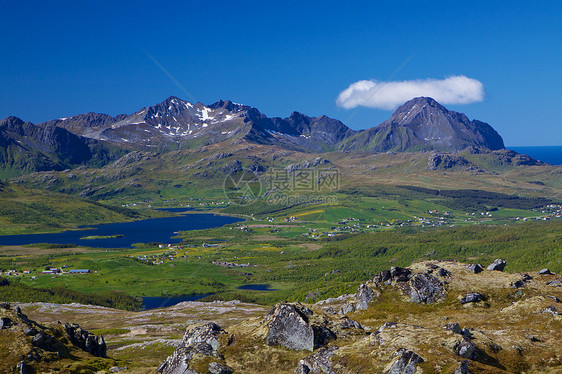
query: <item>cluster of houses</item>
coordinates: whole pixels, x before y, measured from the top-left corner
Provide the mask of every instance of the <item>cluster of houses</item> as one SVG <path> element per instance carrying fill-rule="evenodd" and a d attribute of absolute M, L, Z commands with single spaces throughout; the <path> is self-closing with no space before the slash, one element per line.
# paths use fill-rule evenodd
<path fill-rule="evenodd" d="M 68 269 L 68 265 L 65 265 L 60 268 L 54 267 L 48 267 L 41 271 L 36 272 L 35 274 L 42 275 L 53 275 L 76 274 L 87 274 L 91 272 L 90 269 Z M 13 269 L 4 271 L 0 269 L 0 275 L 13 276 L 32 274 L 32 270 L 25 270 L 21 271 Z M 31 278 L 33 279 L 36 277 L 34 276 Z"/>

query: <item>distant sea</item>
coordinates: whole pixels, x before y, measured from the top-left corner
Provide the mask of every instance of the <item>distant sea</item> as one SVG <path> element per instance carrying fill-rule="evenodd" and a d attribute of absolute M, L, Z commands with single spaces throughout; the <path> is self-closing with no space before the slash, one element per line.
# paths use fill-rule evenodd
<path fill-rule="evenodd" d="M 505 148 L 510 149 L 522 154 L 526 154 L 530 156 L 535 159 L 551 164 L 556 165 L 562 165 L 562 146 L 520 146 L 516 147 L 507 147 Z"/>

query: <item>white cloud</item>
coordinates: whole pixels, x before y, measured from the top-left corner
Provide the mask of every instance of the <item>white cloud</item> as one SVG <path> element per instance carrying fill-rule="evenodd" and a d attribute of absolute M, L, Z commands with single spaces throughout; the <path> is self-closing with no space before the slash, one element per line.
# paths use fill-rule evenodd
<path fill-rule="evenodd" d="M 462 76 L 452 76 L 445 79 L 430 79 L 403 81 L 380 82 L 372 80 L 364 80 L 356 82 L 340 93 L 336 102 L 338 106 L 349 109 L 360 106 L 390 110 L 412 98 L 422 96 L 431 97 L 442 104 L 467 104 L 482 101 L 484 97 L 483 85 L 480 81 L 460 75 Z"/>

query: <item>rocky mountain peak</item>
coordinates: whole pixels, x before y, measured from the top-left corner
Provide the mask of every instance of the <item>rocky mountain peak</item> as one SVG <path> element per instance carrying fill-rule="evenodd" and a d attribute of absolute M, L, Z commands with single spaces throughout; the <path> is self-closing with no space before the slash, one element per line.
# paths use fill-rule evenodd
<path fill-rule="evenodd" d="M 221 108 L 231 112 L 237 112 L 244 109 L 248 109 L 250 107 L 241 104 L 235 103 L 229 100 L 220 100 L 208 106 L 211 109 L 221 109 Z"/>
<path fill-rule="evenodd" d="M 475 120 L 471 121 L 465 114 L 449 110 L 430 97 L 418 97 L 408 101 L 395 110 L 390 119 L 375 127 L 360 133 L 344 144 L 343 148 L 347 150 L 373 150 L 378 152 L 397 151 L 431 151 L 456 152 L 472 146 L 478 148 L 492 150 L 504 149 L 504 145 L 501 137 L 489 124 Z"/>
<path fill-rule="evenodd" d="M 408 101 L 396 109 L 389 120 L 400 125 L 406 125 L 419 118 L 424 124 L 431 125 L 436 125 L 441 118 L 451 116 L 461 116 L 463 120 L 468 121 L 465 115 L 460 113 L 450 111 L 431 97 L 417 97 Z"/>
<path fill-rule="evenodd" d="M 0 127 L 4 127 L 11 128 L 17 127 L 23 125 L 25 122 L 19 118 L 14 116 L 10 116 L 0 121 Z"/>

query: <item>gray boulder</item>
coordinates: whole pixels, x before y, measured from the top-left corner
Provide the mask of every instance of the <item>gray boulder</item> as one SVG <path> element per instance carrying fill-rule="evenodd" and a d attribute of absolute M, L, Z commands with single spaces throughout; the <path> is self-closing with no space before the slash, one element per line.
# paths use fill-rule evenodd
<path fill-rule="evenodd" d="M 355 311 L 355 305 L 352 303 L 346 303 L 342 308 L 340 312 L 340 314 L 346 314 L 351 313 Z"/>
<path fill-rule="evenodd" d="M 455 344 L 453 348 L 454 351 L 458 356 L 469 359 L 472 358 L 476 349 L 476 345 L 468 338 L 466 337 L 462 337 L 464 338 L 458 340 Z"/>
<path fill-rule="evenodd" d="M 470 371 L 468 366 L 470 361 L 468 360 L 464 360 L 460 365 L 454 372 L 454 374 L 472 374 L 472 372 Z"/>
<path fill-rule="evenodd" d="M 214 351 L 218 350 L 220 343 L 218 339 L 218 336 L 226 333 L 219 325 L 213 322 L 210 322 L 203 325 L 197 327 L 190 330 L 186 331 L 182 340 L 182 344 L 187 345 L 194 345 L 198 343 L 205 343 L 211 346 Z"/>
<path fill-rule="evenodd" d="M 330 359 L 335 353 L 338 349 L 338 347 L 331 347 L 329 348 L 322 348 L 318 350 L 315 354 L 305 357 L 304 359 L 300 360 L 294 373 L 295 374 L 319 374 L 323 373 L 328 374 L 334 374 L 332 367 L 333 365 Z"/>
<path fill-rule="evenodd" d="M 342 329 L 360 329 L 362 330 L 363 328 L 360 323 L 354 320 L 352 320 L 347 316 L 343 316 L 340 320 L 339 327 Z"/>
<path fill-rule="evenodd" d="M 211 374 L 229 374 L 233 373 L 233 369 L 225 365 L 221 364 L 217 362 L 213 362 L 208 365 L 208 372 Z"/>
<path fill-rule="evenodd" d="M 409 294 L 411 301 L 418 303 L 425 303 L 429 304 L 434 303 L 444 297 L 446 293 L 441 282 L 436 278 L 429 274 L 416 274 L 411 280 L 409 284 Z"/>
<path fill-rule="evenodd" d="M 474 302 L 478 302 L 484 300 L 484 295 L 480 294 L 482 293 L 475 292 L 471 292 L 473 293 L 468 293 L 460 300 L 461 304 L 471 303 Z"/>
<path fill-rule="evenodd" d="M 363 310 L 367 309 L 369 303 L 376 297 L 376 293 L 365 283 L 362 283 L 358 288 L 355 298 L 356 298 L 355 309 L 358 310 Z"/>
<path fill-rule="evenodd" d="M 548 306 L 541 312 L 544 313 L 549 313 L 555 316 L 559 315 L 559 313 L 556 307 L 552 306 Z"/>
<path fill-rule="evenodd" d="M 539 271 L 540 276 L 541 275 L 553 275 L 553 274 L 548 268 L 544 268 Z"/>
<path fill-rule="evenodd" d="M 506 261 L 499 259 L 497 259 L 494 261 L 489 265 L 488 264 L 487 270 L 503 271 L 506 265 Z"/>
<path fill-rule="evenodd" d="M 73 324 L 65 323 L 63 327 L 69 339 L 73 344 L 97 357 L 106 357 L 106 352 L 107 348 L 103 336 L 97 336 L 88 331 L 84 330 L 77 324 Z"/>
<path fill-rule="evenodd" d="M 215 323 L 211 322 L 186 331 L 182 340 L 178 347 L 159 367 L 157 371 L 162 374 L 198 374 L 190 366 L 193 359 L 199 357 L 212 356 L 220 359 L 221 357 L 217 350 L 220 347 L 219 336 L 226 333 L 220 326 Z M 207 371 L 212 373 L 227 374 L 231 373 L 232 369 L 223 364 L 215 363 L 208 366 Z"/>
<path fill-rule="evenodd" d="M 562 287 L 562 279 L 557 279 L 547 282 L 547 285 L 554 287 Z"/>
<path fill-rule="evenodd" d="M 123 371 L 128 370 L 128 367 L 123 367 L 115 366 L 113 367 L 112 367 L 108 370 L 112 373 L 115 373 Z"/>
<path fill-rule="evenodd" d="M 401 348 L 395 352 L 392 356 L 398 356 L 398 358 L 392 365 L 387 374 L 412 374 L 416 372 L 416 366 L 424 361 L 421 357 L 412 351 Z"/>
<path fill-rule="evenodd" d="M 29 325 L 24 328 L 24 333 L 29 336 L 36 336 L 34 335 L 38 334 L 38 330 L 33 327 L 34 326 Z"/>
<path fill-rule="evenodd" d="M 312 351 L 326 344 L 327 342 L 336 338 L 335 334 L 328 328 L 324 325 L 318 324 L 309 324 L 309 319 L 312 315 L 312 311 L 298 304 L 280 303 L 273 307 L 269 312 L 264 321 L 268 330 L 267 335 L 265 340 L 267 345 L 275 346 L 278 345 L 291 349 Z"/>
<path fill-rule="evenodd" d="M 483 271 L 484 270 L 482 266 L 479 264 L 470 264 L 466 266 L 467 269 L 476 274 L 477 274 Z"/>
<path fill-rule="evenodd" d="M 1 317 L 0 320 L 0 330 L 2 329 L 6 329 L 11 327 L 12 325 L 12 320 L 9 318 L 5 317 Z"/>
<path fill-rule="evenodd" d="M 444 328 L 453 332 L 454 333 L 458 334 L 462 334 L 462 329 L 459 324 L 460 323 L 455 323 L 453 324 L 448 324 L 444 326 Z"/>
<path fill-rule="evenodd" d="M 19 374 L 31 374 L 31 368 L 22 360 L 17 364 L 15 368 L 15 372 Z"/>
<path fill-rule="evenodd" d="M 392 281 L 392 276 L 390 271 L 389 270 L 386 270 L 382 271 L 374 277 L 372 278 L 372 282 L 376 285 L 380 284 L 381 283 L 390 283 L 391 279 Z"/>
<path fill-rule="evenodd" d="M 391 277 L 393 281 L 400 282 L 405 282 L 409 280 L 411 275 L 411 270 L 407 268 L 393 267 L 391 267 L 390 272 Z"/>

